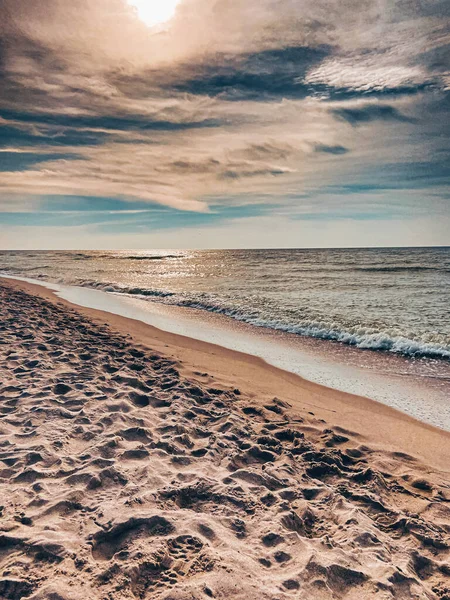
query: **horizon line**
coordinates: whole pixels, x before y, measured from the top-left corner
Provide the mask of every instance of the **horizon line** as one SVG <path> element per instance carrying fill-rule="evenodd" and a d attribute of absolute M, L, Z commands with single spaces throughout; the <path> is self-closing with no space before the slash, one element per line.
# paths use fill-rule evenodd
<path fill-rule="evenodd" d="M 298 250 L 391 250 L 414 249 L 450 249 L 450 245 L 432 245 L 406 246 L 372 246 L 322 247 L 259 247 L 237 248 L 140 248 L 69 248 L 50 249 L 40 248 L 0 249 L 0 253 L 11 252 L 109 252 L 132 251 L 137 252 L 166 251 L 259 251 L 270 250 L 275 251 Z"/>

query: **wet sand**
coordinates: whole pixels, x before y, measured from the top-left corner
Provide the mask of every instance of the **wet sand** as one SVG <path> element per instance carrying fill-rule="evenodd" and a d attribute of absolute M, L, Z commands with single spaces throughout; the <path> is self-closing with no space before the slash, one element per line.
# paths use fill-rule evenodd
<path fill-rule="evenodd" d="M 162 331 L 142 323 L 100 311 L 75 307 L 42 287 L 3 279 L 1 283 L 0 410 L 0 598 L 91 599 L 157 598 L 187 600 L 210 598 L 258 600 L 364 598 L 450 598 L 450 434 L 422 423 L 379 403 L 317 385 L 264 363 L 261 359 Z"/>

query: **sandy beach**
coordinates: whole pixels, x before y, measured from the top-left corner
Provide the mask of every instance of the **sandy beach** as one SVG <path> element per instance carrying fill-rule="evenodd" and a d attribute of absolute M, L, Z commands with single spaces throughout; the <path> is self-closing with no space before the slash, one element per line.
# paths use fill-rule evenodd
<path fill-rule="evenodd" d="M 450 434 L 368 399 L 325 388 L 271 366 L 257 358 L 163 331 L 130 319 L 69 304 L 42 287 L 1 278 L 0 395 L 0 598 L 65 600 L 144 599 L 198 600 L 207 598 L 256 600 L 401 599 L 450 599 Z"/>

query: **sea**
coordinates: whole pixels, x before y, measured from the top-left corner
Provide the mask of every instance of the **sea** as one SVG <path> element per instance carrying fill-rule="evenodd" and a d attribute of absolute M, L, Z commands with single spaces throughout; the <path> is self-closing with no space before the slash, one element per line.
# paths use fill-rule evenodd
<path fill-rule="evenodd" d="M 385 371 L 393 375 L 407 375 L 426 384 L 426 389 L 440 392 L 441 411 L 450 412 L 450 247 L 430 248 L 242 250 L 86 251 L 0 251 L 0 274 L 23 277 L 37 281 L 100 291 L 119 298 L 136 301 L 150 312 L 175 307 L 185 315 L 217 315 L 231 323 L 247 324 L 249 329 L 286 335 L 288 340 L 298 339 L 298 347 L 320 349 L 321 354 L 337 357 L 339 362 L 379 373 Z M 433 423 L 442 427 L 442 419 L 434 419 Z"/>

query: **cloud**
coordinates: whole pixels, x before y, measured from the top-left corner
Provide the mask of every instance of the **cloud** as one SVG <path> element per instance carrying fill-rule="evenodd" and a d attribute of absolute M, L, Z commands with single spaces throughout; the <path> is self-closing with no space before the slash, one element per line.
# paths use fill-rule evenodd
<path fill-rule="evenodd" d="M 323 144 L 317 144 L 315 147 L 315 151 L 321 153 L 323 153 L 335 155 L 341 155 L 349 153 L 349 149 L 345 147 L 340 145 L 336 145 L 330 146 Z"/>
<path fill-rule="evenodd" d="M 29 148 L 29 147 L 40 148 L 47 146 L 57 146 L 72 147 L 100 145 L 106 142 L 107 138 L 110 138 L 113 132 L 105 131 L 98 131 L 80 128 L 72 128 L 65 126 L 55 128 L 32 123 L 25 121 L 5 121 L 0 121 L 0 148 L 5 148 L 12 145 Z"/>
<path fill-rule="evenodd" d="M 294 217 L 299 205 L 314 193 L 319 207 L 330 208 L 320 189 L 349 189 L 348 195 L 365 197 L 366 190 L 376 190 L 376 181 L 387 190 L 434 189 L 424 199 L 431 212 L 437 211 L 448 183 L 449 130 L 448 8 L 441 0 L 424 3 L 407 0 L 386 5 L 375 0 L 350 0 L 343 4 L 320 0 L 181 0 L 175 17 L 168 28 L 153 32 L 140 22 L 126 0 L 0 0 L 0 211 L 14 202 L 18 212 L 28 207 L 30 199 L 63 198 L 69 204 L 108 197 L 132 206 L 137 203 L 171 209 L 164 217 L 180 226 L 195 220 L 191 212 L 213 220 L 217 206 L 277 205 Z M 170 211 L 181 211 L 179 222 Z M 232 212 L 220 211 L 231 220 Z M 342 203 L 349 201 L 336 192 Z"/>
<path fill-rule="evenodd" d="M 229 179 L 234 180 L 242 178 L 246 178 L 261 177 L 270 176 L 274 177 L 284 175 L 290 172 L 288 169 L 273 167 L 274 168 L 258 169 L 229 169 L 223 172 L 220 176 L 224 179 Z"/>
<path fill-rule="evenodd" d="M 24 124 L 30 123 L 36 126 L 48 126 L 68 128 L 85 129 L 123 130 L 131 132 L 136 131 L 181 131 L 206 127 L 218 127 L 224 124 L 220 120 L 210 119 L 188 120 L 178 120 L 160 119 L 144 114 L 131 117 L 110 115 L 111 116 L 95 115 L 72 115 L 48 113 L 44 114 L 20 113 L 6 109 L 2 114 L 4 118 L 19 121 Z"/>
<path fill-rule="evenodd" d="M 292 144 L 285 143 L 273 140 L 268 140 L 261 143 L 252 144 L 243 149 L 241 153 L 243 157 L 252 160 L 264 159 L 281 160 L 287 160 L 291 155 L 295 154 L 296 150 Z"/>
<path fill-rule="evenodd" d="M 251 54 L 232 56 L 222 55 L 216 56 L 207 64 L 197 66 L 193 75 L 185 74 L 181 71 L 179 77 L 183 78 L 174 85 L 175 90 L 196 94 L 211 96 L 218 96 L 229 101 L 240 101 L 245 100 L 266 101 L 284 98 L 304 98 L 309 95 L 309 91 L 303 80 L 309 69 L 314 65 L 321 62 L 329 53 L 331 49 L 324 47 L 293 46 L 284 48 L 269 50 Z"/>
<path fill-rule="evenodd" d="M 403 114 L 396 108 L 389 105 L 371 104 L 360 108 L 336 108 L 332 110 L 333 114 L 337 117 L 349 123 L 354 126 L 380 120 L 383 121 L 393 121 L 414 123 L 415 119 Z"/>

